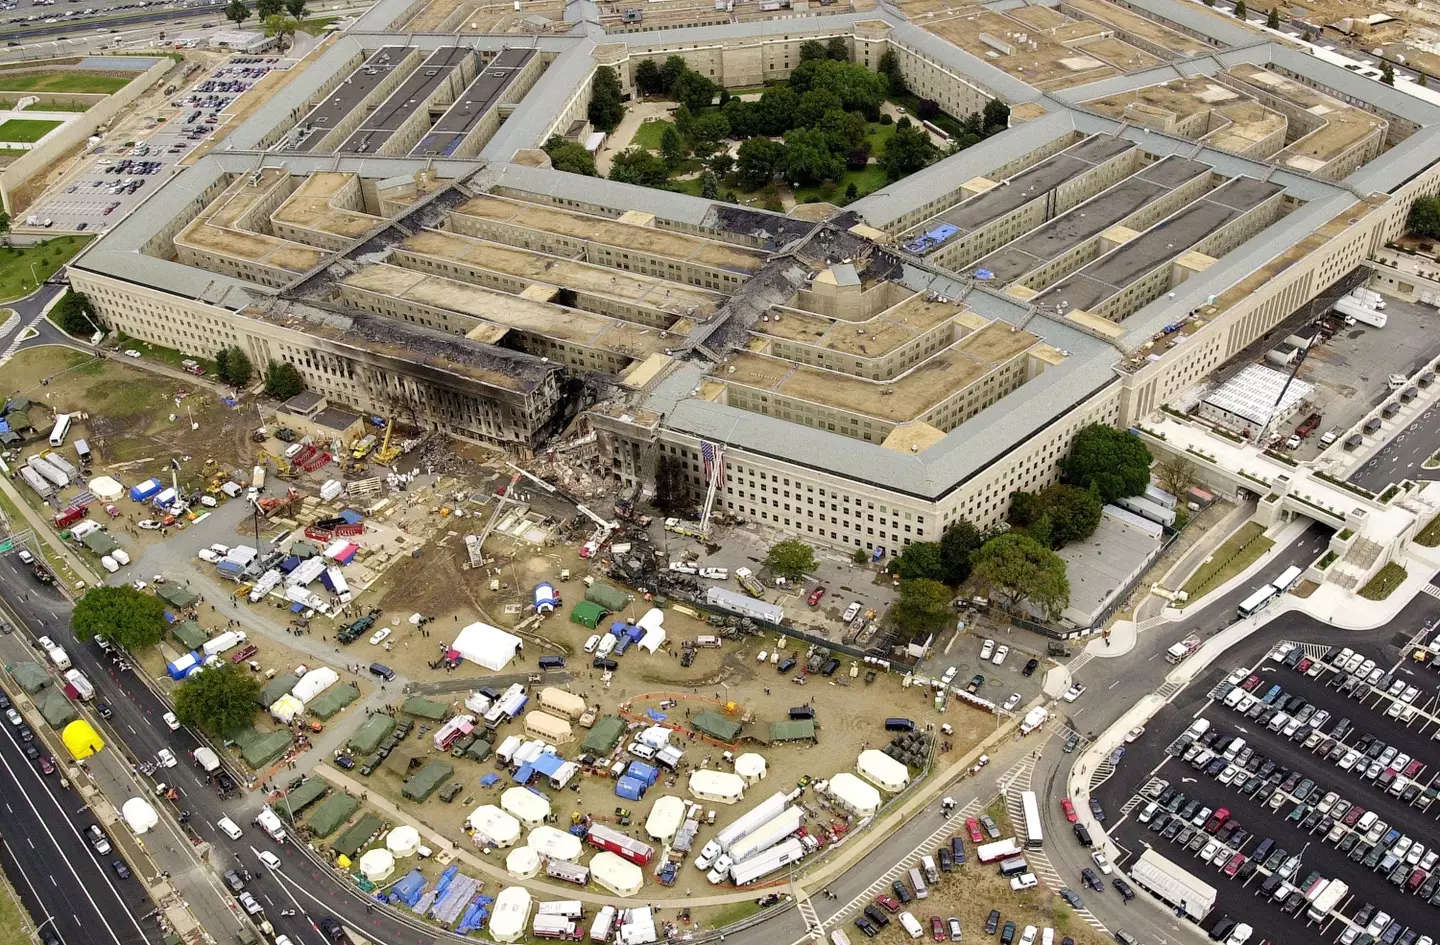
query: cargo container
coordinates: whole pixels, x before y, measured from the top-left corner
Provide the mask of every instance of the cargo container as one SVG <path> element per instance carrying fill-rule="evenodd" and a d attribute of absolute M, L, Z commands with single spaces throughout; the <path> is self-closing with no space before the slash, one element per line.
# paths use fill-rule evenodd
<path fill-rule="evenodd" d="M 730 873 L 732 882 L 737 886 L 743 886 L 763 878 L 783 867 L 802 859 L 806 851 L 804 846 L 799 839 L 791 838 L 759 855 L 732 867 Z"/>
<path fill-rule="evenodd" d="M 38 456 L 31 456 L 28 461 L 28 466 L 57 488 L 66 488 L 70 483 L 70 477 L 47 461 Z"/>
<path fill-rule="evenodd" d="M 803 825 L 804 813 L 799 807 L 790 806 L 748 835 L 734 843 L 728 851 L 733 863 L 740 863 L 766 851 L 791 835 Z"/>
<path fill-rule="evenodd" d="M 48 498 L 54 494 L 54 486 L 29 466 L 22 466 L 18 471 L 22 479 L 43 498 Z"/>
<path fill-rule="evenodd" d="M 50 451 L 44 454 L 44 460 L 62 472 L 72 481 L 76 480 L 79 475 L 79 471 L 76 467 L 63 457 L 54 451 Z"/>
<path fill-rule="evenodd" d="M 654 853 L 654 848 L 615 829 L 602 824 L 595 824 L 590 827 L 585 838 L 591 845 L 613 853 L 639 866 L 647 865 Z"/>

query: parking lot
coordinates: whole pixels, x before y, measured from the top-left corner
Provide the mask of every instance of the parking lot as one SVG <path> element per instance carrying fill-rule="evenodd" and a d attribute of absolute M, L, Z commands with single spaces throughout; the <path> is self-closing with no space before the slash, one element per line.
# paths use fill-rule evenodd
<path fill-rule="evenodd" d="M 1046 656 L 1043 639 L 1031 633 L 993 626 L 988 624 L 984 627 L 974 627 L 971 632 L 958 635 L 944 650 L 935 652 L 921 666 L 924 675 L 944 679 L 948 673 L 952 685 L 964 689 L 976 681 L 976 676 L 984 677 L 976 688 L 976 694 L 1008 709 L 1024 706 L 1039 693 L 1050 662 Z M 940 639 L 948 643 L 948 633 L 941 631 Z"/>
<path fill-rule="evenodd" d="M 163 117 L 152 129 L 137 134 L 131 147 L 120 149 L 97 148 L 87 157 L 78 170 L 55 187 L 27 211 L 26 225 L 73 232 L 104 232 L 165 181 L 179 162 L 212 133 L 236 99 L 267 73 L 283 64 L 271 57 L 234 56 L 187 88 L 176 92 L 165 105 Z"/>
<path fill-rule="evenodd" d="M 1217 667 L 1199 683 L 1200 705 L 1162 710 L 1123 760 L 1127 776 L 1108 779 L 1094 795 L 1111 817 L 1106 824 L 1128 863 L 1150 846 L 1218 890 L 1217 903 L 1201 924 L 1207 931 L 1226 918 L 1253 926 L 1252 941 L 1296 941 L 1300 935 L 1344 945 L 1427 945 L 1440 923 L 1440 852 L 1436 843 L 1440 802 L 1440 697 L 1431 678 L 1386 655 L 1379 646 L 1331 647 L 1311 644 L 1291 650 L 1286 644 L 1248 668 Z M 1321 880 L 1342 881 L 1349 887 L 1323 917 L 1312 918 L 1306 890 L 1318 897 Z"/>

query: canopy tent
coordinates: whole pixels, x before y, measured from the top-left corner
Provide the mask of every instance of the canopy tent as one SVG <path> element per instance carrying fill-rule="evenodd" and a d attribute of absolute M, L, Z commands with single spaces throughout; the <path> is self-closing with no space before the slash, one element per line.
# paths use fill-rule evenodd
<path fill-rule="evenodd" d="M 749 785 L 754 783 L 766 777 L 767 771 L 767 763 L 764 757 L 757 753 L 751 752 L 740 755 L 736 758 L 734 764 L 734 771 L 739 776 Z"/>
<path fill-rule="evenodd" d="M 725 717 L 716 711 L 707 709 L 701 712 L 692 718 L 690 724 L 693 729 L 703 734 L 727 743 L 733 743 L 738 737 L 742 729 L 742 725 Z"/>
<path fill-rule="evenodd" d="M 630 595 L 605 582 L 596 581 L 586 590 L 585 599 L 595 603 L 610 613 L 618 613 L 624 610 L 630 599 Z"/>
<path fill-rule="evenodd" d="M 532 896 L 523 886 L 513 885 L 501 890 L 495 898 L 488 928 L 490 936 L 498 942 L 507 943 L 515 942 L 526 933 L 532 904 Z"/>
<path fill-rule="evenodd" d="M 153 807 L 146 800 L 139 798 L 131 798 L 122 805 L 121 815 L 134 834 L 142 835 L 157 825 L 159 817 Z"/>
<path fill-rule="evenodd" d="M 517 818 L 521 822 L 530 826 L 536 826 L 545 822 L 551 811 L 551 806 L 549 801 L 527 788 L 521 787 L 513 787 L 503 792 L 500 799 L 502 809 Z"/>
<path fill-rule="evenodd" d="M 663 645 L 666 638 L 666 632 L 663 628 L 657 627 L 646 631 L 644 638 L 639 641 L 638 646 L 653 654 Z"/>
<path fill-rule="evenodd" d="M 63 691 L 52 688 L 47 688 L 34 697 L 36 707 L 51 727 L 59 732 L 79 717 L 74 705 Z M 72 689 L 67 683 L 67 689 Z"/>
<path fill-rule="evenodd" d="M 454 768 L 449 762 L 435 757 L 415 774 L 406 780 L 402 788 L 402 795 L 407 799 L 421 803 L 453 776 Z"/>
<path fill-rule="evenodd" d="M 102 556 L 107 555 L 119 548 L 119 544 L 105 532 L 97 529 L 88 533 L 81 539 L 81 543 L 94 554 Z"/>
<path fill-rule="evenodd" d="M 580 837 L 547 825 L 543 825 L 532 829 L 527 838 L 527 845 L 547 859 L 574 862 L 580 860 L 582 844 Z"/>
<path fill-rule="evenodd" d="M 538 702 L 543 708 L 551 713 L 572 720 L 577 719 L 586 712 L 587 704 L 582 697 L 563 689 L 556 687 L 546 687 L 538 693 Z"/>
<path fill-rule="evenodd" d="M 570 616 L 571 621 L 591 629 L 596 629 L 605 612 L 601 606 L 591 601 L 580 601 L 572 609 Z"/>
<path fill-rule="evenodd" d="M 449 648 L 461 658 L 493 671 L 500 671 L 512 660 L 523 647 L 523 641 L 518 637 L 503 630 L 481 622 L 475 622 L 464 627 Z"/>
<path fill-rule="evenodd" d="M 304 712 L 304 702 L 289 693 L 278 698 L 269 708 L 270 715 L 278 721 L 287 725 Z"/>
<path fill-rule="evenodd" d="M 320 719 L 329 719 L 359 698 L 359 690 L 354 684 L 346 684 L 333 687 L 328 690 L 307 704 L 307 713 Z"/>
<path fill-rule="evenodd" d="M 816 737 L 815 721 L 811 719 L 789 719 L 773 722 L 770 726 L 770 742 L 775 743 L 791 741 L 814 741 Z"/>
<path fill-rule="evenodd" d="M 662 646 L 666 638 L 666 632 L 661 625 L 664 619 L 664 613 L 658 608 L 651 608 L 638 620 L 637 625 L 644 633 L 643 637 L 639 640 L 638 645 L 653 654 Z"/>
<path fill-rule="evenodd" d="M 533 711 L 526 714 L 524 721 L 524 727 L 526 734 L 543 739 L 552 743 L 559 744 L 573 740 L 573 733 L 570 723 L 564 719 L 541 711 Z"/>
<path fill-rule="evenodd" d="M 157 596 L 169 603 L 174 607 L 181 610 L 191 607 L 200 600 L 198 595 L 177 584 L 165 584 L 156 590 Z"/>
<path fill-rule="evenodd" d="M 343 856 L 352 857 L 369 842 L 382 826 L 382 822 L 379 816 L 366 812 L 353 824 L 344 831 L 332 844 L 332 850 Z"/>
<path fill-rule="evenodd" d="M 420 846 L 420 836 L 417 829 L 409 825 L 402 825 L 391 830 L 386 839 L 386 848 L 397 858 L 407 857 L 414 854 Z"/>
<path fill-rule="evenodd" d="M 596 883 L 618 896 L 627 898 L 637 895 L 643 886 L 643 872 L 640 867 L 609 851 L 604 851 L 593 857 L 589 864 L 592 877 Z"/>
<path fill-rule="evenodd" d="M 881 795 L 874 787 L 849 772 L 840 772 L 830 779 L 828 789 L 830 794 L 840 806 L 860 817 L 872 816 L 879 810 L 881 803 Z"/>
<path fill-rule="evenodd" d="M 339 680 L 339 674 L 333 669 L 326 666 L 321 666 L 307 672 L 299 681 L 290 693 L 303 703 L 308 703 L 317 696 Z"/>
<path fill-rule="evenodd" d="M 475 809 L 467 819 L 468 826 L 490 845 L 503 848 L 512 846 L 520 836 L 520 825 L 517 819 L 495 805 L 483 805 Z"/>
<path fill-rule="evenodd" d="M 209 640 L 210 635 L 193 620 L 185 620 L 170 627 L 171 635 L 187 650 L 198 650 Z"/>
<path fill-rule="evenodd" d="M 683 822 L 687 803 L 677 796 L 667 795 L 656 800 L 645 823 L 645 830 L 652 839 L 667 841 L 673 837 Z"/>
<path fill-rule="evenodd" d="M 264 685 L 260 691 L 258 702 L 263 706 L 268 707 L 292 690 L 299 681 L 299 677 L 288 673 L 283 673 L 276 676 Z"/>
<path fill-rule="evenodd" d="M 390 715 L 382 713 L 370 717 L 365 723 L 348 741 L 350 749 L 362 755 L 367 755 L 376 750 L 381 743 L 395 728 L 395 719 Z"/>
<path fill-rule="evenodd" d="M 21 661 L 12 665 L 11 674 L 26 692 L 32 695 L 50 684 L 51 678 L 46 670 L 37 663 L 30 661 Z"/>
<path fill-rule="evenodd" d="M 735 804 L 743 798 L 745 783 L 742 778 L 732 773 L 705 769 L 691 771 L 689 789 L 692 795 L 702 800 L 726 804 Z"/>
<path fill-rule="evenodd" d="M 910 779 L 907 767 L 879 750 L 868 749 L 860 753 L 856 767 L 860 776 L 882 790 L 891 793 L 896 793 L 905 788 Z"/>
<path fill-rule="evenodd" d="M 395 865 L 395 859 L 387 850 L 380 848 L 373 848 L 362 855 L 359 862 L 359 868 L 366 879 L 374 884 L 383 880 L 393 873 Z"/>
<path fill-rule="evenodd" d="M 89 491 L 98 499 L 104 502 L 115 502 L 123 496 L 124 488 L 121 483 L 108 476 L 100 476 L 90 480 L 88 484 Z"/>
<path fill-rule="evenodd" d="M 287 730 L 278 730 L 262 734 L 257 732 L 255 736 L 249 740 L 242 750 L 242 758 L 249 767 L 258 769 L 277 759 L 293 746 L 292 734 Z"/>
<path fill-rule="evenodd" d="M 442 721 L 449 713 L 449 705 L 419 696 L 412 696 L 403 702 L 401 708 L 401 712 L 435 721 Z"/>
<path fill-rule="evenodd" d="M 330 787 L 327 781 L 319 777 L 309 777 L 300 786 L 286 793 L 282 802 L 276 805 L 276 811 L 293 820 L 297 816 L 327 793 Z"/>
<path fill-rule="evenodd" d="M 506 870 L 515 879 L 530 879 L 538 873 L 540 865 L 540 857 L 537 852 L 528 846 L 520 846 L 511 850 L 506 857 Z"/>
<path fill-rule="evenodd" d="M 597 721 L 583 741 L 581 747 L 584 752 L 603 756 L 609 754 L 624 735 L 626 726 L 623 720 L 615 716 L 605 716 Z"/>
<path fill-rule="evenodd" d="M 104 742 L 89 722 L 83 719 L 77 719 L 66 726 L 62 733 L 62 740 L 73 757 L 77 760 L 83 760 L 95 754 L 104 747 Z"/>
<path fill-rule="evenodd" d="M 360 800 L 344 793 L 338 793 L 330 796 L 307 818 L 306 823 L 312 835 L 317 838 L 324 838 L 330 836 L 360 808 Z"/>

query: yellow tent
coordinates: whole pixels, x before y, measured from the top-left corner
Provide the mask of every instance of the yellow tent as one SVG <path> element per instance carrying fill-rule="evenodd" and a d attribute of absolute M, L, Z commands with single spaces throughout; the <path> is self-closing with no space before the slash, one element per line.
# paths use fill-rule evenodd
<path fill-rule="evenodd" d="M 84 719 L 78 719 L 65 727 L 62 733 L 62 740 L 76 760 L 82 760 L 100 751 L 104 746 L 103 740 L 91 725 Z"/>

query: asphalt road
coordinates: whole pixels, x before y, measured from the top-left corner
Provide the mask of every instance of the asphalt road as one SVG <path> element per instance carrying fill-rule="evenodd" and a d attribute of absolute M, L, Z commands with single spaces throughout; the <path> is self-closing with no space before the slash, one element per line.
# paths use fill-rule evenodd
<path fill-rule="evenodd" d="M 135 913 L 143 915 L 154 908 L 135 880 L 119 880 L 111 870 L 110 861 L 121 857 L 117 849 L 99 859 L 79 832 L 96 821 L 76 791 L 59 787 L 59 774 L 44 777 L 33 762 L 25 757 L 14 728 L 6 724 L 0 739 L 0 830 L 4 837 L 0 861 L 36 924 L 51 920 L 66 945 L 89 943 L 100 945 L 156 945 L 162 940 L 154 923 L 141 924 Z"/>
<path fill-rule="evenodd" d="M 1423 462 L 1440 451 L 1440 424 L 1437 420 L 1440 409 L 1432 405 L 1392 438 L 1383 448 L 1361 465 L 1349 480 L 1376 493 L 1404 478 L 1418 481 L 1440 478 L 1436 471 L 1427 471 L 1422 468 Z"/>

